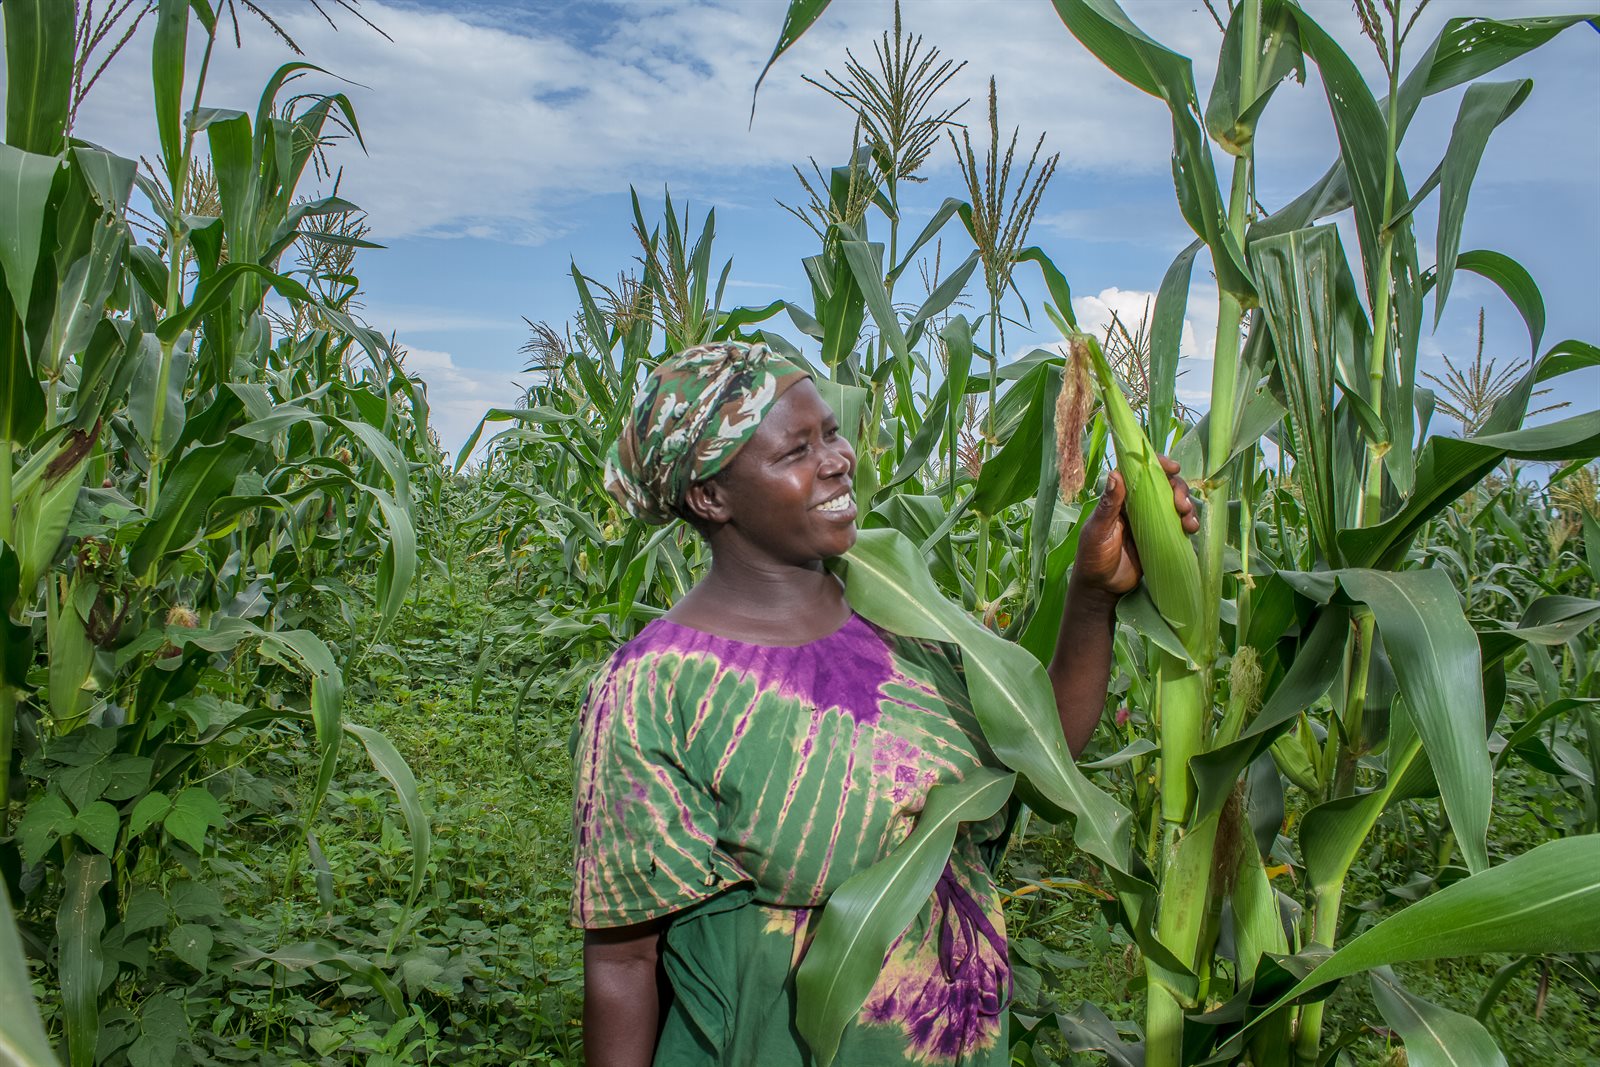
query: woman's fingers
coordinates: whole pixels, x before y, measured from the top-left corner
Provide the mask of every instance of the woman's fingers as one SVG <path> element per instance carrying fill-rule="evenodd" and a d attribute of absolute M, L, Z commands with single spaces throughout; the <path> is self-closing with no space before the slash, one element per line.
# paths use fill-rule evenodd
<path fill-rule="evenodd" d="M 1179 474 L 1180 464 L 1169 456 L 1163 455 L 1157 457 L 1173 488 L 1175 510 L 1179 514 L 1182 527 L 1188 535 L 1198 532 L 1200 525 L 1197 507 L 1187 483 Z"/>

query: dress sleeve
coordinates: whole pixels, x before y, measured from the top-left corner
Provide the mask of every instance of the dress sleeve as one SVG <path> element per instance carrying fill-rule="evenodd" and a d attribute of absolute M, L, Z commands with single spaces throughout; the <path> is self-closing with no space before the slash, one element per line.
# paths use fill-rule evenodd
<path fill-rule="evenodd" d="M 674 691 L 672 663 L 676 656 L 649 654 L 615 659 L 591 684 L 583 706 L 574 755 L 574 887 L 570 918 L 572 925 L 590 929 L 630 925 L 673 913 L 749 879 L 719 845 L 716 799 L 692 771 L 684 746 L 678 708 L 694 703 Z"/>

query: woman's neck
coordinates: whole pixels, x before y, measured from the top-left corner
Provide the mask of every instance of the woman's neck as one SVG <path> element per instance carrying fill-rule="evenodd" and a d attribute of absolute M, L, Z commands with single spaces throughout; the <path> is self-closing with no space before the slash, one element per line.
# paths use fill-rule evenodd
<path fill-rule="evenodd" d="M 824 569 L 820 560 L 808 565 L 787 564 L 768 558 L 752 558 L 738 552 L 714 552 L 712 565 L 703 579 L 667 614 L 670 619 L 721 635 L 775 643 L 792 643 L 817 639 L 835 631 L 849 618 L 850 610 L 839 581 Z"/>

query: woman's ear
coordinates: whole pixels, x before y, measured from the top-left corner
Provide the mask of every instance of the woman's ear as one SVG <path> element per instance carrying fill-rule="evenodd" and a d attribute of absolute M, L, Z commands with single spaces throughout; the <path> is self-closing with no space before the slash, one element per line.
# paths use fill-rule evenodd
<path fill-rule="evenodd" d="M 685 494 L 682 507 L 689 517 L 704 525 L 719 525 L 728 521 L 730 517 L 727 491 L 718 478 L 713 478 L 691 484 Z"/>

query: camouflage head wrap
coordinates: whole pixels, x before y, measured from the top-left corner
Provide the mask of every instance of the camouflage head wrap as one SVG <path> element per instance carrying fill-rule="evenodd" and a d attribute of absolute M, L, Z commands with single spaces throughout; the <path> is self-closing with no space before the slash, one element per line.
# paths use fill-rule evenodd
<path fill-rule="evenodd" d="M 692 347 L 661 362 L 642 386 L 606 463 L 605 486 L 632 516 L 657 525 L 672 520 L 690 485 L 716 475 L 737 454 L 781 395 L 793 385 L 810 373 L 773 354 L 766 345 L 720 342 Z"/>

